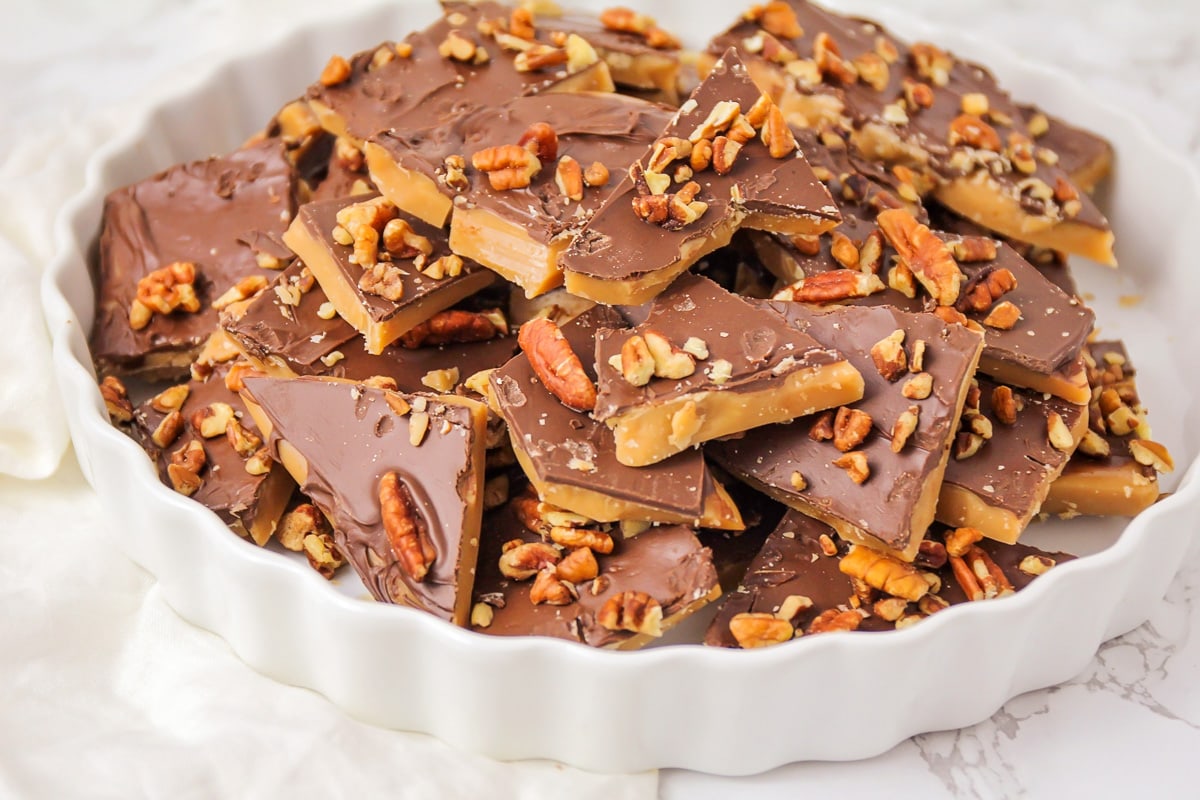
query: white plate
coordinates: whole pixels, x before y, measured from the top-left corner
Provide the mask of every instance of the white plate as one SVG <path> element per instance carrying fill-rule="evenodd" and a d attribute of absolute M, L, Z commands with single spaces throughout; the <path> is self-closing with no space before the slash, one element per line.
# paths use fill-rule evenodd
<path fill-rule="evenodd" d="M 1137 120 L 1091 97 L 1067 74 L 1032 64 L 992 45 L 885 12 L 882 19 L 903 37 L 930 39 L 992 67 L 1013 94 L 1109 136 L 1120 158 L 1104 199 L 1116 233 L 1120 272 L 1078 264 L 1077 278 L 1093 300 L 1104 336 L 1123 337 L 1129 345 L 1158 440 L 1168 444 L 1185 475 L 1171 496 L 1131 522 L 1082 520 L 1039 526 L 1029 534 L 1031 542 L 1090 555 L 1056 569 L 1014 597 L 953 608 L 903 632 L 814 638 L 751 653 L 681 645 L 631 653 L 607 653 L 552 639 L 487 637 L 458 629 L 417 611 L 361 601 L 354 578 L 333 587 L 301 562 L 233 537 L 214 515 L 161 485 L 141 449 L 107 423 L 87 348 L 94 298 L 85 260 L 108 191 L 178 162 L 232 149 L 316 75 L 331 53 L 359 50 L 427 23 L 436 10 L 429 3 L 385 8 L 285 34 L 196 78 L 98 153 L 88 166 L 86 188 L 64 208 L 56 229 L 57 258 L 46 272 L 42 295 L 54 344 L 54 359 L 78 459 L 120 529 L 118 545 L 159 579 L 166 599 L 183 617 L 222 636 L 249 665 L 279 680 L 317 690 L 358 718 L 384 726 L 428 732 L 464 748 L 502 759 L 545 757 L 604 772 L 671 766 L 724 774 L 749 774 L 801 759 L 859 759 L 882 752 L 914 733 L 976 724 L 1018 693 L 1064 681 L 1082 669 L 1103 641 L 1140 625 L 1176 571 L 1194 529 L 1200 482 L 1196 478 L 1200 328 L 1194 324 L 1193 229 L 1200 216 L 1200 182 L 1193 167 L 1166 151 Z M 679 0 L 654 4 L 656 15 L 698 46 L 735 12 Z M 1144 302 L 1133 308 L 1119 308 L 1119 296 L 1137 294 Z"/>

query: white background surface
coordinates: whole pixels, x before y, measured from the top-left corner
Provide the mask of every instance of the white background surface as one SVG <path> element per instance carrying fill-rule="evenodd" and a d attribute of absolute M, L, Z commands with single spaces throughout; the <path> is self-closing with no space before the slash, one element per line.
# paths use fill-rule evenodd
<path fill-rule="evenodd" d="M 234 0 L 5 3 L 0 4 L 0 61 L 7 77 L 0 85 L 0 236 L 26 259 L 8 258 L 0 240 L 1 310 L 23 327 L 21 337 L 0 346 L 0 409 L 15 394 L 28 393 L 21 441 L 0 440 L 0 470 L 32 479 L 0 476 L 0 680 L 0 792 L 25 797 L 107 796 L 120 797 L 310 796 L 651 797 L 655 776 L 591 776 L 550 765 L 505 765 L 457 752 L 425 737 L 378 730 L 350 721 L 313 693 L 274 684 L 239 663 L 220 640 L 182 622 L 161 602 L 151 578 L 107 547 L 99 531 L 106 523 L 69 455 L 51 480 L 31 480 L 50 471 L 61 442 L 41 419 L 58 412 L 40 400 L 47 390 L 36 318 L 36 265 L 48 259 L 55 204 L 27 199 L 65 197 L 81 185 L 80 168 L 89 151 L 121 126 L 122 108 L 147 101 L 179 75 L 269 32 L 279 20 L 328 13 L 328 5 L 311 0 L 240 2 Z M 1200 556 L 1196 551 L 1147 626 L 1106 645 L 1082 675 L 1062 686 L 1015 699 L 990 720 L 965 731 L 920 736 L 867 763 L 795 765 L 749 779 L 720 779 L 680 772 L 663 773 L 660 790 L 664 797 L 920 795 L 926 797 L 1193 795 L 1194 760 L 1200 745 Z M 1099 94 L 1151 121 L 1167 144 L 1200 158 L 1200 12 L 1192 1 L 1101 5 L 1079 0 L 1057 3 L 908 0 L 907 8 L 998 40 L 1031 57 L 1068 68 Z M 15 442 L 26 456 L 15 468 L 2 457 Z M 712 3 L 714 11 L 714 30 L 729 16 L 728 5 Z M 340 0 L 339 8 L 360 8 L 371 0 Z"/>

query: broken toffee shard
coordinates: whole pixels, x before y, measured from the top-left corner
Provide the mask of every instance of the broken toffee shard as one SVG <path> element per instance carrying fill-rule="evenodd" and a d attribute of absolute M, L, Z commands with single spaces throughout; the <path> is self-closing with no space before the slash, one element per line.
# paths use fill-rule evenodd
<path fill-rule="evenodd" d="M 685 273 L 651 303 L 644 322 L 632 328 L 601 331 L 595 343 L 599 390 L 594 416 L 613 429 L 617 460 L 629 466 L 648 466 L 705 441 L 853 402 L 863 397 L 863 378 L 843 355 L 788 325 L 780 315 L 729 293 L 704 277 Z"/>
<path fill-rule="evenodd" d="M 560 260 L 567 289 L 574 294 L 608 304 L 639 304 L 649 300 L 703 255 L 726 245 L 739 227 L 795 234 L 817 234 L 836 225 L 839 214 L 823 185 L 816 179 L 778 108 L 752 83 L 735 51 L 730 50 L 628 172 L 613 170 L 615 187 Z"/>
<path fill-rule="evenodd" d="M 467 624 L 480 527 L 487 411 L 481 403 L 455 396 L 402 394 L 351 381 L 309 377 L 290 379 L 246 376 L 242 397 L 276 457 L 333 525 L 336 545 L 378 601 L 411 605 L 462 626 Z"/>

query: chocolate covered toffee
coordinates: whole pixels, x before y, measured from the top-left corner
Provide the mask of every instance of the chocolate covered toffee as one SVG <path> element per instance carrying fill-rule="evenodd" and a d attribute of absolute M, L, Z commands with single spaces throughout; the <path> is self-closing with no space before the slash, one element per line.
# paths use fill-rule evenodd
<path fill-rule="evenodd" d="M 1111 168 L 1114 152 L 1102 136 L 1010 99 L 986 71 L 929 43 L 903 44 L 874 23 L 837 16 L 800 0 L 753 5 L 694 62 L 668 31 L 673 21 L 618 6 L 591 17 L 530 0 L 517 6 L 449 1 L 431 27 L 328 62 L 303 97 L 288 101 L 235 153 L 177 166 L 108 195 L 99 234 L 94 352 L 106 412 L 147 450 L 165 485 L 211 509 L 242 537 L 300 554 L 326 579 L 348 562 L 376 601 L 407 606 L 485 635 L 537 635 L 619 650 L 651 644 L 687 616 L 726 593 L 704 640 L 709 645 L 752 649 L 822 632 L 902 629 L 955 603 L 1005 597 L 1070 557 L 1017 542 L 1035 519 L 1134 514 L 1154 503 L 1173 459 L 1151 436 L 1129 355 L 1119 342 L 1095 342 L 1095 319 L 1068 266 L 1068 251 L 1111 262 L 1112 232 L 1088 195 Z M 121 383 L 118 373 L 175 384 Z"/>

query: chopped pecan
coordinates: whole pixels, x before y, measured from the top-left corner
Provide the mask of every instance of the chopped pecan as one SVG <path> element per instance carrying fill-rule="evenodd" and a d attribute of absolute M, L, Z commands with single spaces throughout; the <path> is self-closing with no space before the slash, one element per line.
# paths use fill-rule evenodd
<path fill-rule="evenodd" d="M 1158 473 L 1171 473 L 1174 468 L 1174 462 L 1168 450 L 1161 444 L 1151 440 L 1137 438 L 1129 440 L 1128 445 L 1130 454 L 1137 463 L 1154 468 Z"/>
<path fill-rule="evenodd" d="M 750 649 L 778 644 L 792 639 L 795 631 L 790 621 L 778 618 L 773 614 L 762 612 L 741 612 L 730 619 L 729 630 L 741 648 Z"/>
<path fill-rule="evenodd" d="M 518 141 L 518 145 L 535 155 L 542 162 L 551 162 L 557 160 L 559 143 L 557 134 L 551 125 L 545 122 L 536 122 L 527 127 Z"/>
<path fill-rule="evenodd" d="M 909 108 L 913 110 L 932 107 L 934 101 L 934 95 L 930 86 L 924 82 L 912 80 L 911 78 L 904 78 L 902 85 L 904 96 Z"/>
<path fill-rule="evenodd" d="M 818 304 L 836 303 L 844 300 L 872 295 L 884 289 L 884 285 L 877 275 L 854 270 L 836 269 L 807 276 L 782 289 L 774 295 L 773 299 Z"/>
<path fill-rule="evenodd" d="M 349 63 L 344 57 L 335 54 L 329 60 L 320 74 L 318 80 L 321 85 L 328 87 L 340 84 L 348 80 L 351 74 L 351 68 Z"/>
<path fill-rule="evenodd" d="M 877 54 L 872 52 L 865 52 L 854 58 L 852 64 L 858 73 L 859 79 L 877 91 L 882 92 L 886 90 L 890 82 L 890 68 L 887 61 Z"/>
<path fill-rule="evenodd" d="M 1046 556 L 1034 554 L 1024 557 L 1017 568 L 1022 572 L 1032 576 L 1039 576 L 1044 574 L 1056 565 L 1055 560 Z"/>
<path fill-rule="evenodd" d="M 932 392 L 933 384 L 933 378 L 931 373 L 925 372 L 919 372 L 913 376 L 903 384 L 901 391 L 902 395 L 908 399 L 920 400 L 928 398 Z"/>
<path fill-rule="evenodd" d="M 950 556 L 949 560 L 953 576 L 969 601 L 978 601 L 984 599 L 984 592 L 973 571 L 960 556 Z"/>
<path fill-rule="evenodd" d="M 864 441 L 871 429 L 872 421 L 871 415 L 859 409 L 842 406 L 837 411 L 834 423 L 834 445 L 839 451 L 846 452 L 852 450 Z"/>
<path fill-rule="evenodd" d="M 643 34 L 655 26 L 655 20 L 651 17 L 637 12 L 627 7 L 612 7 L 602 11 L 600 15 L 600 22 L 606 28 L 613 31 L 631 33 Z"/>
<path fill-rule="evenodd" d="M 911 436 L 916 430 L 919 420 L 920 407 L 916 405 L 911 405 L 897 417 L 891 431 L 891 448 L 894 453 L 898 453 L 902 451 Z"/>
<path fill-rule="evenodd" d="M 565 526 L 552 526 L 547 534 L 554 543 L 571 548 L 586 548 L 601 554 L 610 554 L 614 546 L 613 538 L 608 534 L 588 528 Z"/>
<path fill-rule="evenodd" d="M 376 262 L 359 276 L 358 286 L 364 293 L 380 297 L 392 302 L 399 302 L 404 296 L 404 280 L 405 271 L 393 262 Z"/>
<path fill-rule="evenodd" d="M 110 375 L 105 377 L 99 384 L 99 390 L 110 418 L 114 423 L 123 424 L 131 422 L 133 411 L 132 404 L 128 397 L 126 388 L 118 378 Z"/>
<path fill-rule="evenodd" d="M 909 58 L 914 68 L 920 76 L 937 86 L 942 87 L 948 85 L 950 73 L 954 65 L 954 58 L 933 44 L 925 42 L 918 42 L 910 46 L 909 53 Z"/>
<path fill-rule="evenodd" d="M 624 591 L 610 597 L 596 614 L 596 623 L 609 630 L 618 631 L 622 630 L 657 637 L 663 635 L 661 626 L 663 611 L 659 602 L 646 593 L 639 591 Z"/>
<path fill-rule="evenodd" d="M 850 451 L 834 460 L 832 464 L 844 470 L 854 483 L 863 484 L 871 476 L 867 456 L 863 451 Z"/>
<path fill-rule="evenodd" d="M 465 63 L 475 62 L 480 51 L 486 55 L 486 51 L 476 47 L 476 43 L 460 30 L 454 29 L 448 32 L 446 37 L 438 46 L 438 52 L 441 57 Z"/>
<path fill-rule="evenodd" d="M 752 7 L 746 14 L 747 18 L 758 23 L 761 28 L 774 36 L 786 39 L 797 39 L 803 36 L 804 32 L 798 21 L 795 11 L 787 2 L 776 1 Z"/>
<path fill-rule="evenodd" d="M 834 412 L 827 410 L 818 415 L 811 427 L 808 434 L 811 439 L 815 441 L 826 441 L 831 440 L 834 436 Z"/>
<path fill-rule="evenodd" d="M 470 617 L 470 625 L 474 627 L 485 628 L 490 626 L 494 618 L 494 611 L 492 606 L 485 602 L 478 602 L 473 605 Z"/>
<path fill-rule="evenodd" d="M 574 601 L 575 597 L 568 584 L 559 579 L 553 567 L 546 567 L 538 572 L 530 589 L 529 596 L 530 601 L 535 605 L 544 603 L 548 605 L 567 605 Z"/>
<path fill-rule="evenodd" d="M 645 386 L 654 375 L 656 366 L 655 362 L 642 336 L 636 334 L 631 336 L 623 343 L 620 355 L 620 369 L 622 376 L 626 381 L 635 386 Z"/>
<path fill-rule="evenodd" d="M 905 333 L 904 329 L 898 329 L 891 334 L 875 343 L 870 350 L 870 354 L 877 370 L 886 380 L 893 381 L 897 379 L 907 371 L 908 365 L 907 355 L 903 347 Z"/>
<path fill-rule="evenodd" d="M 168 477 L 175 491 L 186 496 L 191 496 L 202 486 L 202 481 L 199 475 L 207 461 L 206 454 L 202 444 L 199 440 L 193 439 L 188 441 L 185 445 L 172 453 L 167 469 Z"/>
<path fill-rule="evenodd" d="M 151 435 L 151 440 L 158 448 L 165 448 L 171 445 L 183 430 L 184 422 L 182 414 L 178 411 L 172 411 L 161 420 Z"/>
<path fill-rule="evenodd" d="M 423 581 L 437 554 L 429 535 L 425 529 L 425 522 L 419 513 L 406 485 L 402 482 L 395 471 L 387 472 L 380 480 L 379 488 L 382 522 L 393 554 L 404 571 L 415 581 Z"/>
<path fill-rule="evenodd" d="M 859 265 L 859 251 L 857 247 L 849 237 L 839 231 L 831 231 L 831 243 L 830 254 L 841 266 L 847 269 L 856 269 Z"/>
<path fill-rule="evenodd" d="M 584 370 L 581 362 L 559 329 L 557 324 L 547 318 L 537 318 L 522 324 L 518 338 L 518 343 L 543 385 L 565 405 L 578 411 L 589 411 L 595 408 L 596 396 L 595 386 Z"/>
<path fill-rule="evenodd" d="M 832 538 L 827 533 L 821 533 L 818 538 L 818 544 L 824 556 L 829 557 L 837 556 L 839 551 L 837 545 Z"/>
<path fill-rule="evenodd" d="M 964 559 L 975 575 L 984 593 L 984 598 L 988 599 L 1013 593 L 1015 589 L 1003 571 L 987 553 L 977 546 L 972 546 L 964 557 Z"/>
<path fill-rule="evenodd" d="M 589 547 L 581 547 L 573 551 L 560 561 L 557 566 L 557 573 L 560 578 L 573 584 L 577 584 L 591 580 L 599 574 L 599 567 L 593 552 Z"/>
<path fill-rule="evenodd" d="M 338 569 L 346 563 L 344 557 L 334 542 L 332 533 L 328 531 L 317 531 L 304 536 L 302 543 L 302 548 L 307 561 L 311 567 L 327 580 L 331 580 Z"/>
<path fill-rule="evenodd" d="M 713 139 L 711 164 L 715 172 L 719 175 L 727 175 L 732 169 L 737 157 L 744 145 L 726 136 L 718 136 Z"/>
<path fill-rule="evenodd" d="M 1008 301 L 1002 301 L 995 305 L 984 319 L 983 324 L 989 327 L 1002 330 L 1011 330 L 1020 319 L 1022 315 L 1019 307 Z"/>
<path fill-rule="evenodd" d="M 1015 397 L 1011 388 L 1005 385 L 998 385 L 993 390 L 991 398 L 993 411 L 998 421 L 1007 425 L 1015 424 L 1017 416 L 1017 405 Z"/>
<path fill-rule="evenodd" d="M 711 165 L 713 154 L 713 145 L 711 139 L 701 139 L 693 143 L 693 147 L 689 160 L 689 165 L 694 172 L 700 172 L 706 169 Z"/>
<path fill-rule="evenodd" d="M 234 450 L 244 458 L 249 458 L 261 447 L 262 441 L 260 437 L 240 424 L 240 422 L 235 418 L 229 420 L 225 431 L 227 439 Z"/>
<path fill-rule="evenodd" d="M 200 311 L 200 303 L 195 291 L 196 269 L 192 262 L 174 262 L 166 266 L 155 270 L 138 280 L 135 299 L 131 304 L 130 323 L 133 330 L 141 330 L 149 324 L 154 313 L 166 315 L 178 309 L 191 313 Z"/>
<path fill-rule="evenodd" d="M 1052 446 L 1056 449 L 1066 453 L 1071 452 L 1075 445 L 1074 437 L 1060 414 L 1051 410 L 1047 417 L 1047 428 L 1048 438 Z"/>
<path fill-rule="evenodd" d="M 841 82 L 849 85 L 855 83 L 859 77 L 856 67 L 842 57 L 839 47 L 834 39 L 826 32 L 819 32 L 814 39 L 813 48 L 813 59 L 821 76 L 831 76 Z"/>
<path fill-rule="evenodd" d="M 882 245 L 882 235 L 878 230 L 874 230 L 864 238 L 858 247 L 857 267 L 860 271 L 878 274 L 882 265 L 883 250 Z"/>
<path fill-rule="evenodd" d="M 588 186 L 594 188 L 604 186 L 609 181 L 610 175 L 608 168 L 601 162 L 595 161 L 583 171 L 583 177 L 584 183 Z"/>
<path fill-rule="evenodd" d="M 981 531 L 972 527 L 960 527 L 947 532 L 945 536 L 945 548 L 948 555 L 960 557 L 965 555 L 976 543 L 982 540 L 983 536 Z"/>
<path fill-rule="evenodd" d="M 896 250 L 901 262 L 907 266 L 939 305 L 952 305 L 957 301 L 964 276 L 945 243 L 922 224 L 907 209 L 889 209 L 879 213 L 877 222 L 883 235 Z"/>
<path fill-rule="evenodd" d="M 541 171 L 541 161 L 534 152 L 520 145 L 513 144 L 492 147 L 478 151 L 472 155 L 472 166 L 488 175 L 491 188 L 500 191 L 529 187 L 533 177 Z"/>
<path fill-rule="evenodd" d="M 1012 272 L 1006 268 L 987 269 L 973 277 L 964 287 L 960 298 L 956 305 L 957 310 L 964 312 L 968 311 L 983 312 L 991 308 L 993 304 L 1005 294 L 1017 287 L 1017 281 Z"/>
<path fill-rule="evenodd" d="M 780 108 L 772 103 L 763 124 L 761 136 L 763 144 L 767 146 L 772 158 L 781 159 L 789 155 L 797 149 L 797 142 Z"/>
<path fill-rule="evenodd" d="M 1002 151 L 1002 143 L 999 136 L 993 127 L 979 117 L 971 114 L 961 114 L 950 122 L 947 140 L 952 147 L 962 144 L 975 148 L 996 152 Z"/>
<path fill-rule="evenodd" d="M 842 573 L 864 581 L 873 588 L 891 595 L 915 602 L 929 592 L 930 585 L 916 568 L 891 556 L 860 545 L 853 545 L 839 563 L 839 569 Z"/>
<path fill-rule="evenodd" d="M 954 257 L 961 262 L 975 262 L 996 260 L 997 254 L 997 245 L 995 240 L 981 236 L 965 236 L 952 243 L 951 247 Z M 1013 285 L 1015 288 L 1015 278 L 1013 278 Z"/>
<path fill-rule="evenodd" d="M 662 334 L 653 330 L 647 330 L 642 338 L 653 362 L 655 376 L 675 380 L 679 380 L 687 377 L 695 372 L 695 360 L 692 355 L 676 347 Z"/>
<path fill-rule="evenodd" d="M 452 343 L 467 343 L 487 340 L 508 334 L 507 323 L 497 314 L 451 309 L 440 312 L 406 332 L 400 339 L 401 345 L 408 349 Z"/>
<path fill-rule="evenodd" d="M 918 552 L 913 563 L 917 566 L 936 570 L 944 566 L 948 556 L 944 544 L 928 539 L 923 539 L 920 544 Z"/>
<path fill-rule="evenodd" d="M 986 441 L 983 437 L 968 431 L 960 431 L 955 438 L 952 449 L 955 460 L 963 460 L 971 457 L 976 454 Z"/>
<path fill-rule="evenodd" d="M 810 623 L 806 631 L 810 635 L 832 632 L 857 630 L 863 619 L 863 614 L 856 609 L 844 610 L 836 608 L 830 608 L 818 615 Z"/>
<path fill-rule="evenodd" d="M 563 156 L 559 161 L 556 169 L 555 178 L 556 184 L 563 196 L 573 201 L 580 201 L 583 197 L 584 183 L 581 168 L 578 162 L 569 156 Z"/>
<path fill-rule="evenodd" d="M 316 533 L 329 532 L 329 525 L 323 514 L 312 503 L 302 503 L 289 510 L 281 517 L 276 529 L 276 538 L 283 547 L 293 551 L 300 552 L 304 551 L 304 537 Z"/>
<path fill-rule="evenodd" d="M 427 256 L 431 255 L 433 251 L 433 244 L 428 238 L 417 233 L 408 221 L 397 217 L 386 221 L 382 229 L 382 241 L 385 248 L 394 258 L 413 258 L 419 254 Z"/>
<path fill-rule="evenodd" d="M 266 289 L 268 283 L 265 277 L 261 275 L 249 275 L 238 281 L 211 304 L 214 309 L 221 310 L 235 303 L 243 301 Z"/>

